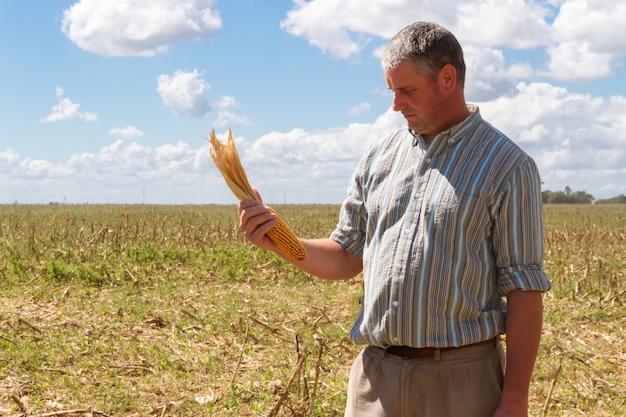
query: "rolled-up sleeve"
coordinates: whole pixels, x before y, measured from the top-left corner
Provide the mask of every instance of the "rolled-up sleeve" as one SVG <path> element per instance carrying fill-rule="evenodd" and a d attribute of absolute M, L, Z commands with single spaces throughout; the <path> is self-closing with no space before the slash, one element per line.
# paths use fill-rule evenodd
<path fill-rule="evenodd" d="M 342 248 L 356 257 L 363 258 L 363 254 L 366 238 L 366 231 L 368 218 L 365 206 L 362 182 L 364 181 L 361 174 L 363 170 L 367 157 L 361 160 L 354 171 L 348 190 L 346 198 L 342 204 L 338 223 L 334 231 L 331 233 L 330 238 L 340 244 Z"/>
<path fill-rule="evenodd" d="M 527 158 L 511 175 L 503 188 L 494 224 L 493 244 L 497 266 L 498 292 L 503 296 L 515 290 L 530 291 L 548 291 L 551 287 L 551 283 L 543 268 L 543 238 L 542 203 L 539 172 L 532 158 Z"/>

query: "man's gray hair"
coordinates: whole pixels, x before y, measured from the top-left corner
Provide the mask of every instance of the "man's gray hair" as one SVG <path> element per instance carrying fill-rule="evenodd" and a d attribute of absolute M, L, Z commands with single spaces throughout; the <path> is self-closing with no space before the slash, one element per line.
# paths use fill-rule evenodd
<path fill-rule="evenodd" d="M 449 31 L 436 23 L 428 22 L 416 22 L 397 33 L 389 42 L 385 48 L 382 57 L 382 65 L 384 70 L 394 69 L 407 60 L 413 63 L 416 71 L 428 77 L 435 82 L 441 68 L 448 64 L 454 65 L 457 73 L 457 80 L 463 87 L 465 80 L 465 65 L 462 48 L 455 36 Z"/>

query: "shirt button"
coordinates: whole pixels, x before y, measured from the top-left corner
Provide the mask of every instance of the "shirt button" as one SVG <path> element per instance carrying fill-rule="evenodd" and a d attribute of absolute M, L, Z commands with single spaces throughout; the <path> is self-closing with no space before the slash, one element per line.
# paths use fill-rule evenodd
<path fill-rule="evenodd" d="M 432 159 L 430 158 L 426 158 L 426 163 L 431 163 Z"/>
<path fill-rule="evenodd" d="M 399 303 L 398 301 L 394 301 L 393 304 L 394 307 L 397 308 L 399 304 Z"/>
<path fill-rule="evenodd" d="M 393 339 L 395 343 L 396 341 L 396 344 L 399 340 L 398 337 L 394 337 Z"/>

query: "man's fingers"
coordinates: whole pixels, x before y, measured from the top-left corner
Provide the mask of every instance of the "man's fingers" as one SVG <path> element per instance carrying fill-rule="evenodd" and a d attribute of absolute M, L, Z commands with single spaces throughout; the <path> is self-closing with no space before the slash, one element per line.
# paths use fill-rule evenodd
<path fill-rule="evenodd" d="M 244 236 L 253 243 L 260 244 L 266 237 L 266 233 L 272 228 L 278 224 L 278 222 L 269 212 L 269 216 L 265 215 L 257 216 L 251 220 L 243 230 Z M 266 218 L 269 217 L 269 220 Z"/>
<path fill-rule="evenodd" d="M 240 220 L 240 228 L 247 239 L 254 244 L 261 245 L 266 238 L 265 235 L 270 229 L 278 224 L 275 214 L 271 213 L 261 202 L 253 200 L 244 200 L 239 204 Z"/>

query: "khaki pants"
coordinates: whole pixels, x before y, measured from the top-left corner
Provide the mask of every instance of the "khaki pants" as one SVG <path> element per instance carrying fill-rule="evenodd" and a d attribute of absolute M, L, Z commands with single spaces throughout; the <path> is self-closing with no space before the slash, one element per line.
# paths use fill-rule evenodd
<path fill-rule="evenodd" d="M 499 403 L 502 391 L 504 362 L 504 352 L 500 342 L 494 344 L 474 346 L 441 353 L 437 361 L 433 358 L 404 360 L 400 357 L 388 354 L 383 349 L 369 347 L 360 353 L 353 364 L 349 381 L 346 417 L 491 417 Z"/>

